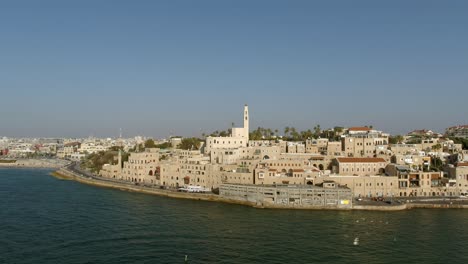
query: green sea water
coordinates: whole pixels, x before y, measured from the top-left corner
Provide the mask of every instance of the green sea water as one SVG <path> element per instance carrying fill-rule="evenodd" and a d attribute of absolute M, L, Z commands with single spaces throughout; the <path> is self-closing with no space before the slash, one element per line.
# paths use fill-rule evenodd
<path fill-rule="evenodd" d="M 468 263 L 468 210 L 424 209 L 395 212 L 323 211 L 257 209 L 238 205 L 167 198 L 84 185 L 73 181 L 61 180 L 49 176 L 50 170 L 14 169 L 0 169 L 0 263 L 184 263 L 186 254 L 190 263 Z M 360 245 L 352 245 L 357 236 Z"/>

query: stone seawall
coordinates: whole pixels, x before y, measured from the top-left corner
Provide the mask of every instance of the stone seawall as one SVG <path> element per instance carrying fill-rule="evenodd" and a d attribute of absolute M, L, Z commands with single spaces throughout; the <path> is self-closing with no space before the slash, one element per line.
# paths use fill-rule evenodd
<path fill-rule="evenodd" d="M 353 205 L 353 209 L 356 210 L 360 210 L 379 211 L 397 211 L 409 209 L 407 205 L 408 204 L 403 204 L 399 205 L 386 206 L 360 205 Z"/>
<path fill-rule="evenodd" d="M 409 203 L 411 204 L 407 204 L 408 209 L 418 208 L 433 209 L 468 209 L 468 205 L 464 204 L 431 204 L 413 203 Z"/>
<path fill-rule="evenodd" d="M 137 186 L 130 183 L 115 182 L 104 180 L 96 179 L 80 175 L 66 169 L 67 168 L 62 168 L 51 174 L 55 177 L 62 179 L 73 180 L 82 183 L 100 187 L 111 188 L 127 191 L 163 196 L 173 198 L 186 199 L 236 204 L 250 206 L 255 208 L 272 209 L 290 209 L 313 210 L 343 210 L 347 211 L 352 210 L 383 211 L 397 211 L 420 208 L 432 209 L 447 208 L 456 208 L 460 209 L 464 208 L 468 208 L 468 205 L 458 204 L 437 204 L 409 203 L 398 205 L 386 206 L 364 205 L 355 205 L 351 208 L 335 208 L 315 206 L 311 207 L 307 206 L 288 206 L 266 203 L 256 203 L 225 198 L 212 194 L 190 193 L 181 192 Z"/>
<path fill-rule="evenodd" d="M 193 193 L 178 192 L 151 188 L 129 184 L 117 182 L 113 182 L 104 180 L 95 179 L 80 175 L 63 168 L 57 171 L 56 171 L 54 176 L 64 179 L 68 179 L 87 184 L 96 186 L 103 187 L 118 189 L 127 191 L 158 195 L 163 196 L 175 198 L 190 199 L 195 200 L 212 201 L 219 200 L 218 196 L 213 194 Z"/>
<path fill-rule="evenodd" d="M 5 168 L 52 168 L 57 169 L 55 168 L 60 168 L 66 165 L 69 161 L 62 160 L 56 159 L 19 159 L 12 162 L 0 162 L 0 168 L 4 167 Z"/>

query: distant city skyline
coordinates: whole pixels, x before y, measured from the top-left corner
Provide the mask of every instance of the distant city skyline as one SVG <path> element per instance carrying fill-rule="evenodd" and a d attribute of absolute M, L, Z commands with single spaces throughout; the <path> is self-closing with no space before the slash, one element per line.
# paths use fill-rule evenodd
<path fill-rule="evenodd" d="M 428 129 L 442 133 L 449 126 L 468 124 L 468 111 L 466 105 L 468 77 L 468 1 L 395 1 L 387 2 L 365 1 L 136 1 L 83 1 L 66 3 L 61 1 L 2 2 L 0 10 L 0 93 L 2 100 L 0 115 L 0 137 L 118 137 L 121 127 L 125 138 L 139 135 L 161 138 L 171 135 L 194 136 L 230 128 L 233 121 L 236 125 L 242 124 L 242 106 L 247 103 L 250 108 L 250 130 L 261 127 L 283 130 L 288 125 L 302 131 L 318 124 L 323 128 L 372 125 L 376 129 L 395 134 L 405 134 L 415 129 Z"/>

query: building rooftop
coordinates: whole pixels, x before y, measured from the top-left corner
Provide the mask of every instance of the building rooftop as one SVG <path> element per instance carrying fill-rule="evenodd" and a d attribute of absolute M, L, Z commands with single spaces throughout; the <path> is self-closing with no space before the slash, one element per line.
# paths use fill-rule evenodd
<path fill-rule="evenodd" d="M 347 129 L 349 130 L 347 131 L 369 131 L 372 129 L 368 127 L 351 127 Z"/>
<path fill-rule="evenodd" d="M 339 157 L 341 158 L 336 158 L 337 161 L 341 163 L 372 163 L 383 162 L 387 162 L 382 158 L 347 158 Z"/>

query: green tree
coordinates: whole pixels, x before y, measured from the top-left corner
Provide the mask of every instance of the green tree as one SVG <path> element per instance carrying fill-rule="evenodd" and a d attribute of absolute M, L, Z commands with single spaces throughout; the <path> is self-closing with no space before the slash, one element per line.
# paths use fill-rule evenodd
<path fill-rule="evenodd" d="M 308 139 L 313 137 L 313 134 L 311 130 L 309 129 L 305 131 L 301 131 L 300 134 L 300 139 L 304 141 Z"/>
<path fill-rule="evenodd" d="M 314 129 L 314 137 L 317 138 L 321 135 L 321 128 L 319 124 L 315 126 L 314 125 L 313 131 Z"/>
<path fill-rule="evenodd" d="M 90 170 L 96 173 L 98 173 L 102 168 L 104 164 L 115 164 L 118 155 L 118 151 L 110 150 L 106 151 L 103 151 L 96 153 L 91 154 L 86 156 L 83 160 L 81 166 Z M 123 162 L 124 161 L 128 160 L 128 153 L 122 153 Z"/>
<path fill-rule="evenodd" d="M 177 147 L 177 148 L 187 150 L 197 150 L 199 149 L 201 144 L 201 140 L 197 138 L 193 137 L 191 138 L 183 138 L 181 142 Z"/>
<path fill-rule="evenodd" d="M 344 128 L 343 127 L 335 126 L 333 129 L 336 134 L 342 133 Z"/>
<path fill-rule="evenodd" d="M 297 131 L 296 128 L 292 127 L 290 129 L 290 140 L 297 141 L 300 139 L 300 135 Z"/>
<path fill-rule="evenodd" d="M 145 141 L 144 146 L 146 148 L 155 148 L 156 146 L 156 145 L 153 139 L 149 139 Z"/>
<path fill-rule="evenodd" d="M 113 146 L 109 149 L 112 151 L 117 151 L 118 153 L 119 150 L 123 150 L 123 147 L 119 146 Z"/>
<path fill-rule="evenodd" d="M 438 157 L 432 157 L 431 160 L 431 166 L 430 166 L 432 171 L 442 171 L 443 169 L 444 164 L 442 160 Z"/>
<path fill-rule="evenodd" d="M 455 144 L 462 144 L 462 147 L 464 150 L 468 149 L 468 138 L 464 138 L 450 137 L 450 139 L 454 141 Z"/>
<path fill-rule="evenodd" d="M 286 126 L 284 129 L 284 136 L 287 137 L 288 137 L 290 130 L 289 126 Z"/>
<path fill-rule="evenodd" d="M 389 139 L 389 143 L 392 144 L 401 144 L 403 142 L 404 138 L 402 135 L 397 135 L 395 136 L 390 136 Z"/>
<path fill-rule="evenodd" d="M 431 148 L 432 150 L 437 151 L 441 149 L 442 148 L 441 144 L 438 143 L 438 144 L 433 145 Z"/>
<path fill-rule="evenodd" d="M 156 148 L 165 149 L 173 147 L 171 146 L 173 145 L 169 142 L 166 142 L 156 145 Z"/>

